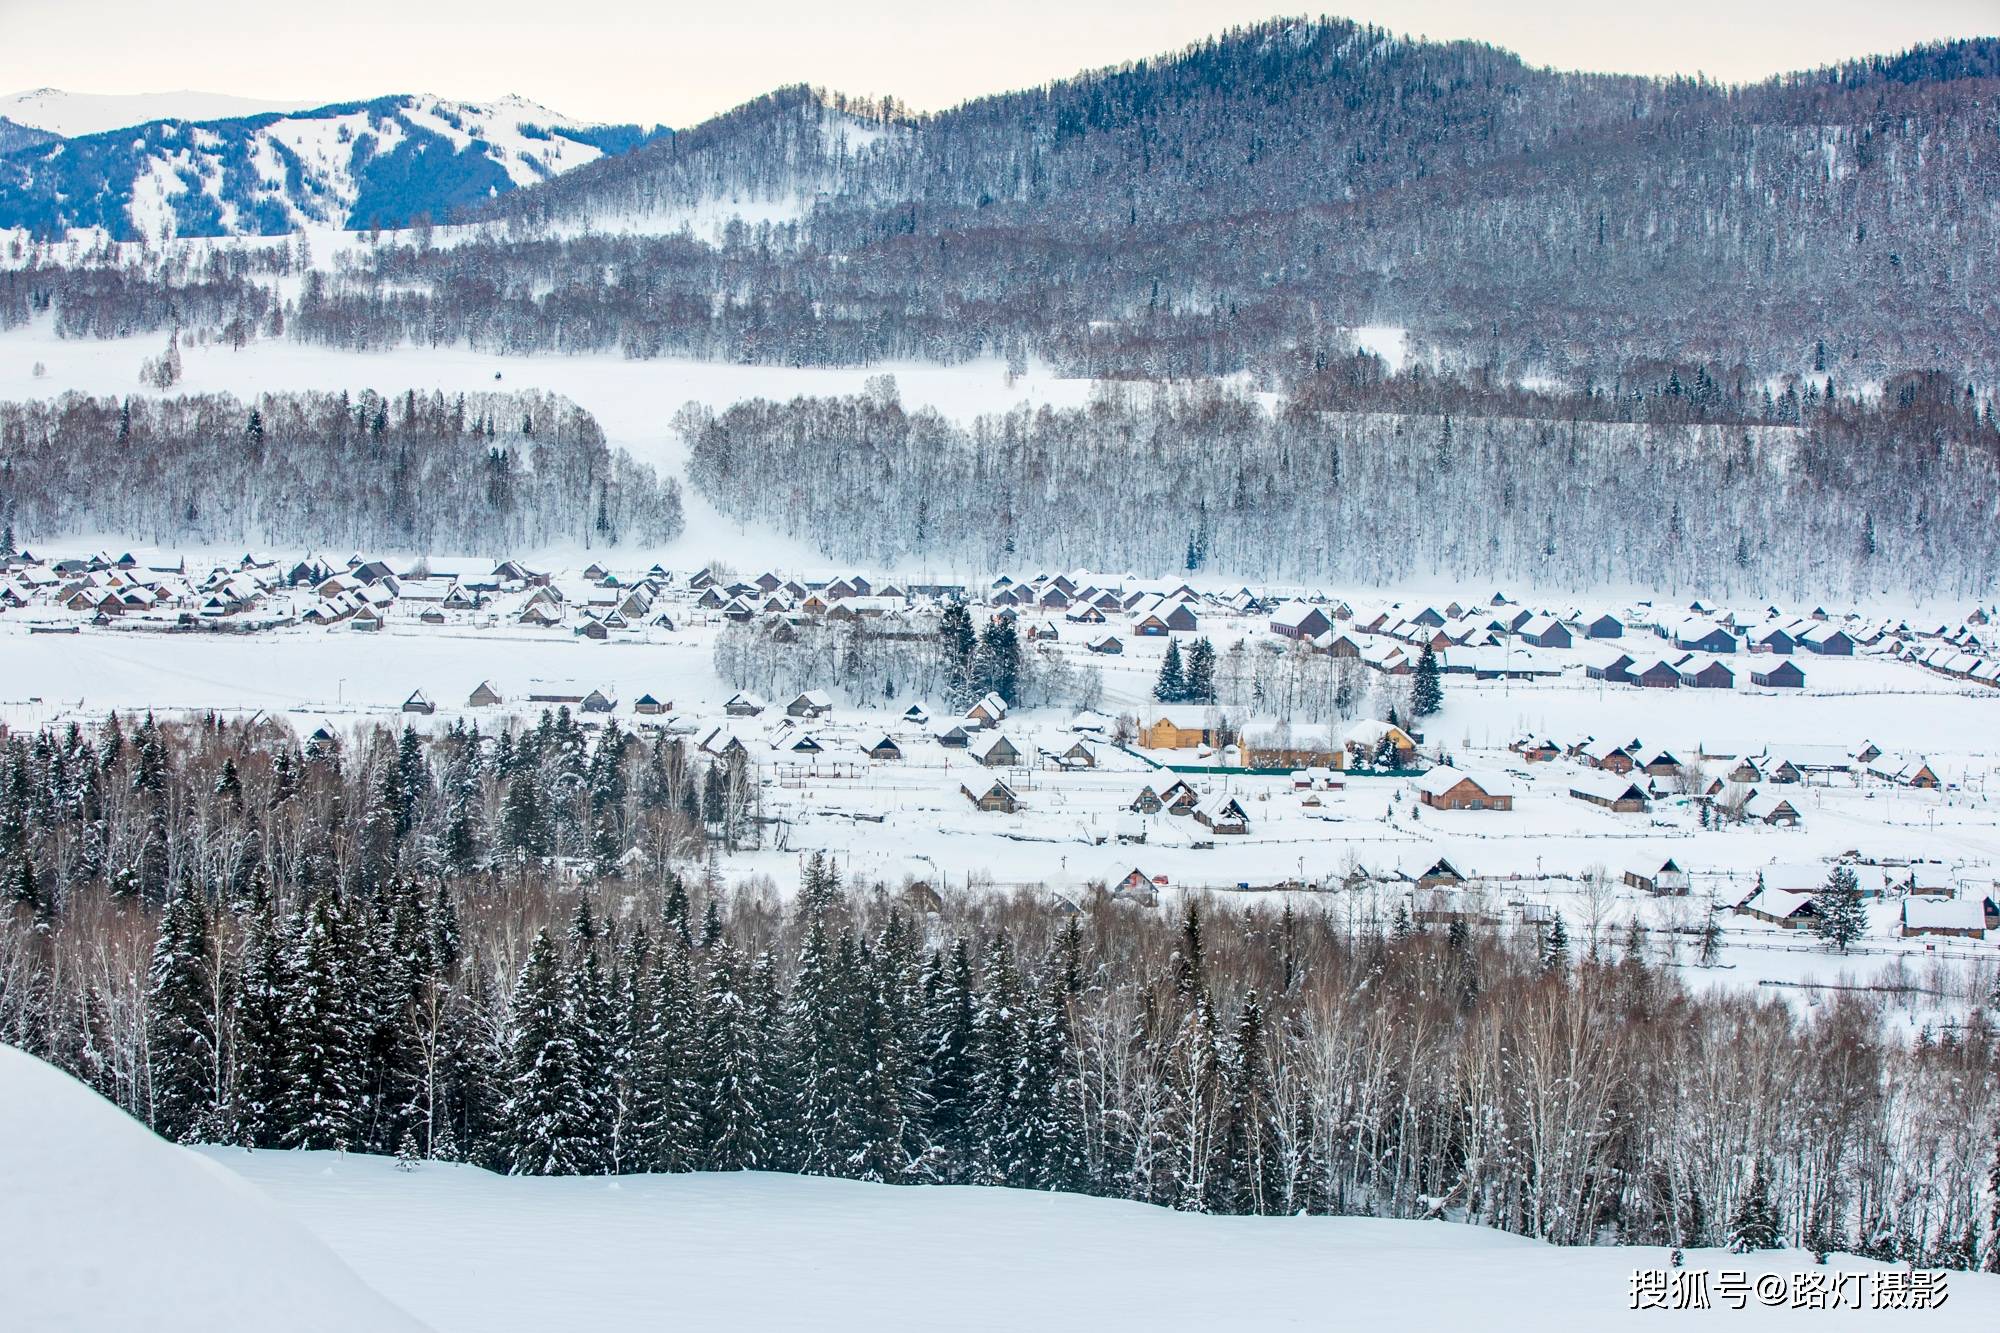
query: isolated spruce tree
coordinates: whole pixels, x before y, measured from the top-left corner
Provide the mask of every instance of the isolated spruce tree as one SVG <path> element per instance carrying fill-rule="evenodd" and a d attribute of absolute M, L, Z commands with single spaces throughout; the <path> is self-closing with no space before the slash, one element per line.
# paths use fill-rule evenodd
<path fill-rule="evenodd" d="M 1699 954 L 1698 959 L 1699 965 L 1705 968 L 1713 968 L 1719 964 L 1721 941 L 1721 929 L 1712 909 L 1706 917 L 1700 936 Z"/>
<path fill-rule="evenodd" d="M 1443 694 L 1439 662 L 1433 647 L 1427 642 L 1423 647 L 1416 667 L 1412 696 L 1412 711 L 1419 718 L 1433 716 L 1442 708 Z"/>
<path fill-rule="evenodd" d="M 1728 1249 L 1736 1254 L 1777 1249 L 1781 1245 L 1779 1220 L 1770 1196 L 1769 1185 L 1764 1163 L 1760 1160 L 1754 1168 L 1750 1184 L 1732 1217 L 1727 1237 Z"/>
<path fill-rule="evenodd" d="M 1159 674 L 1153 693 L 1156 700 L 1165 703 L 1176 703 L 1184 701 L 1188 695 L 1181 655 L 1178 642 L 1170 639 L 1168 643 Z"/>
<path fill-rule="evenodd" d="M 1560 976 L 1566 973 L 1569 959 L 1569 937 L 1563 917 L 1557 912 L 1543 936 L 1540 951 L 1540 969 L 1544 976 Z"/>
<path fill-rule="evenodd" d="M 1815 900 L 1818 915 L 1813 922 L 1814 931 L 1829 947 L 1846 953 L 1853 942 L 1866 934 L 1867 914 L 1859 892 L 1857 878 L 1851 867 L 1842 864 L 1834 866 L 1825 887 Z"/>

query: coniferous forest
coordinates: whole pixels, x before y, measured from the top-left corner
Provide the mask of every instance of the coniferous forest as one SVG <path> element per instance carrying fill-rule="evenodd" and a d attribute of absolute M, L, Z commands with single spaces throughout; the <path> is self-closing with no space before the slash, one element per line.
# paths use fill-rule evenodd
<path fill-rule="evenodd" d="M 0 1036 L 64 1067 L 166 1135 L 192 1142 L 396 1153 L 528 1174 L 774 1169 L 897 1183 L 952 1182 L 1085 1192 L 1210 1212 L 1453 1216 L 1560 1243 L 1801 1244 L 1947 1267 L 2000 1267 L 2000 1222 L 1991 1213 L 2000 1058 L 1987 1007 L 1941 1041 L 1885 1042 L 1875 1004 L 1847 992 L 1812 1013 L 1682 983 L 1683 944 L 1644 936 L 1574 940 L 1562 922 L 1525 934 L 1417 926 L 1406 911 L 1370 912 L 1367 885 L 1248 911 L 1211 897 L 1162 914 L 1115 902 L 854 883 L 816 853 L 786 884 L 722 882 L 706 849 L 756 836 L 761 816 L 729 769 L 609 725 L 594 739 L 559 712 L 522 731 L 364 734 L 345 746 L 264 723 L 109 718 L 99 730 L 10 736 L 0 760 Z"/>

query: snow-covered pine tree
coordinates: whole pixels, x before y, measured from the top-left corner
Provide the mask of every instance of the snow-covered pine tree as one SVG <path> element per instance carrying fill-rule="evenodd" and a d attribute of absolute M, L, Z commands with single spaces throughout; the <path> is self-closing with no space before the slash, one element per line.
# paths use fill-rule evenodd
<path fill-rule="evenodd" d="M 805 1174 L 841 1174 L 860 1141 L 857 1104 L 858 1081 L 859 957 L 851 934 L 844 932 L 837 943 L 829 943 L 824 920 L 815 916 L 806 930 L 788 1009 L 794 1103 L 792 1122 L 800 1168 Z"/>
<path fill-rule="evenodd" d="M 568 981 L 560 949 L 544 930 L 538 933 L 517 981 L 511 1006 L 508 1103 L 505 1116 L 510 1174 L 559 1175 L 584 1174 L 594 1169 L 594 1116 L 569 1017 Z"/>
<path fill-rule="evenodd" d="M 1022 671 L 1022 658 L 1018 636 L 1013 621 L 1003 616 L 989 622 L 981 633 L 973 664 L 973 685 L 975 694 L 995 693 L 1011 704 L 1020 701 L 1019 683 Z"/>
<path fill-rule="evenodd" d="M 931 1177 L 933 1164 L 923 1132 L 929 1106 L 923 1084 L 918 966 L 913 935 L 901 912 L 892 910 L 872 948 L 861 952 L 860 1009 L 857 1031 L 859 1084 L 856 1111 L 859 1124 L 859 1141 L 853 1172 L 858 1178 L 915 1183 Z"/>
<path fill-rule="evenodd" d="M 631 1118 L 636 1142 L 629 1158 L 636 1168 L 654 1171 L 686 1171 L 699 1163 L 701 1099 L 697 1081 L 700 1071 L 694 1056 L 701 1037 L 696 1024 L 697 1007 L 689 948 L 678 935 L 670 933 L 662 946 L 653 950 L 654 959 L 645 983 L 645 1024 L 633 1062 Z"/>
<path fill-rule="evenodd" d="M 227 1013 L 219 1013 L 215 995 L 229 987 L 229 978 L 216 975 L 215 927 L 204 895 L 185 869 L 162 913 L 150 967 L 146 1003 L 146 1051 L 150 1122 L 163 1137 L 186 1142 L 213 1140 L 225 1129 Z"/>
<path fill-rule="evenodd" d="M 512 1160 L 500 1142 L 507 1130 L 509 1048 L 505 1008 L 494 975 L 482 957 L 474 957 L 464 982 L 452 992 L 445 1043 L 446 1112 L 439 1142 L 449 1133 L 451 1154 L 442 1146 L 434 1146 L 434 1154 L 442 1160 L 466 1160 L 497 1170 L 508 1170 Z"/>
<path fill-rule="evenodd" d="M 708 952 L 702 1015 L 703 1027 L 697 1071 L 700 1081 L 702 1133 L 701 1165 L 708 1170 L 726 1171 L 766 1169 L 770 1164 L 765 1137 L 771 1128 L 761 1075 L 761 1054 L 754 1044 L 757 1035 L 742 989 L 742 960 L 725 939 Z"/>
<path fill-rule="evenodd" d="M 332 889 L 318 891 L 302 912 L 294 932 L 285 1009 L 287 1051 L 282 1146 L 304 1148 L 345 1148 L 355 1145 L 364 1112 L 364 1019 L 360 1006 L 357 950 L 350 936 L 356 929 L 346 918 Z"/>
<path fill-rule="evenodd" d="M 1984 1260 L 1980 1267 L 1985 1273 L 2000 1274 L 2000 1116 L 1996 1116 L 1993 1131 L 1992 1155 L 1986 1182 L 1987 1210 Z"/>
<path fill-rule="evenodd" d="M 952 600 L 941 614 L 938 630 L 938 639 L 948 702 L 955 709 L 967 709 L 976 699 L 974 684 L 974 657 L 977 646 L 977 637 L 968 610 L 962 601 Z"/>
<path fill-rule="evenodd" d="M 1430 717 L 1439 712 L 1443 703 L 1443 691 L 1440 668 L 1436 653 L 1430 642 L 1425 642 L 1416 667 L 1411 698 L 1411 710 L 1419 718 Z"/>
<path fill-rule="evenodd" d="M 1186 1211 L 1208 1211 L 1213 1205 L 1225 1095 L 1218 1025 L 1205 985 L 1179 1017 L 1167 1053 L 1163 1141 L 1166 1202 Z"/>
<path fill-rule="evenodd" d="M 1178 642 L 1170 638 L 1162 661 L 1162 665 L 1153 691 L 1154 699 L 1164 703 L 1178 703 L 1187 699 L 1187 688 L 1182 660 Z"/>
<path fill-rule="evenodd" d="M 1546 976 L 1561 976 L 1567 973 L 1569 957 L 1569 938 L 1566 925 L 1561 914 L 1556 912 L 1543 935 L 1539 955 L 1541 972 Z"/>
<path fill-rule="evenodd" d="M 1036 1188 L 1085 1193 L 1092 1187 L 1092 1173 L 1085 1151 L 1083 1092 L 1075 1058 L 1068 994 L 1060 974 L 1050 976 L 1039 993 L 1031 996 L 1021 1100 L 1026 1183 Z"/>
<path fill-rule="evenodd" d="M 1007 936 L 997 932 L 988 944 L 973 1016 L 971 1050 L 971 1138 L 974 1178 L 980 1183 L 1000 1185 L 1015 1183 L 1022 1167 L 1026 1126 L 1021 1104 L 1023 1071 L 1028 1047 L 1026 993 Z"/>
<path fill-rule="evenodd" d="M 1216 653 L 1211 641 L 1204 636 L 1193 643 L 1186 658 L 1183 697 L 1189 703 L 1210 704 L 1216 702 Z"/>
<path fill-rule="evenodd" d="M 1276 1211 L 1285 1195 L 1275 1124 L 1276 1096 L 1268 1061 L 1264 1012 L 1254 988 L 1243 999 L 1225 1069 L 1225 1103 L 1217 1187 L 1211 1194 L 1216 1211 L 1260 1215 Z"/>
<path fill-rule="evenodd" d="M 578 1094 L 583 1126 L 579 1162 L 584 1173 L 609 1170 L 614 1143 L 614 1048 L 616 1024 L 610 987 L 599 956 L 598 932 L 586 899 L 578 899 L 568 937 L 568 963 L 565 973 L 564 1020 L 569 1030 L 578 1073 Z"/>
<path fill-rule="evenodd" d="M 1750 1183 L 1732 1216 L 1727 1237 L 1727 1245 L 1731 1252 L 1739 1254 L 1780 1248 L 1780 1222 L 1770 1196 L 1769 1182 L 1764 1162 L 1760 1159 L 1754 1166 Z"/>
<path fill-rule="evenodd" d="M 286 940 L 270 897 L 261 860 L 252 867 L 239 951 L 233 1092 L 234 1140 L 246 1146 L 274 1146 L 283 1140 L 282 1110 L 290 1050 L 284 1011 L 290 987 Z"/>
<path fill-rule="evenodd" d="M 1846 953 L 1853 942 L 1865 935 L 1867 928 L 1866 909 L 1862 902 L 1855 873 L 1851 867 L 1841 863 L 1831 870 L 1826 886 L 1814 899 L 1817 914 L 1813 922 L 1813 930 L 1829 947 Z"/>
<path fill-rule="evenodd" d="M 927 1116 L 928 1138 L 941 1155 L 944 1179 L 957 1184 L 969 1179 L 974 1152 L 974 1038 L 975 990 L 969 945 L 963 937 L 955 938 L 948 955 L 933 953 L 921 982 L 923 1011 L 922 1043 L 925 1078 L 930 1103 Z"/>

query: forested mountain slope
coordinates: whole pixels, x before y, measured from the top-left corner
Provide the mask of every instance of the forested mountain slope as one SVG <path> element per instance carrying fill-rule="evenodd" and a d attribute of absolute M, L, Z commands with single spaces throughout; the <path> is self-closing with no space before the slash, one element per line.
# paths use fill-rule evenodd
<path fill-rule="evenodd" d="M 831 324 L 849 295 L 896 294 L 913 316 L 962 327 L 965 307 L 992 307 L 980 327 L 1032 326 L 1042 338 L 1097 343 L 1053 349 L 1066 365 L 1115 373 L 1211 373 L 1276 362 L 1274 342 L 1321 361 L 1338 341 L 1323 330 L 1379 322 L 1401 323 L 1464 365 L 1582 371 L 1674 350 L 1775 371 L 1816 369 L 1874 378 L 1905 368 L 1991 364 L 2000 307 L 2000 41 L 1959 42 L 1742 87 L 1534 70 L 1491 46 L 1405 42 L 1377 29 L 1333 21 L 1277 23 L 1231 33 L 1181 52 L 924 117 L 791 88 L 692 131 L 495 201 L 491 210 L 514 221 L 564 224 L 655 216 L 666 231 L 704 201 L 782 201 L 799 220 L 773 228 L 749 256 L 767 267 L 759 291 L 808 286 Z"/>

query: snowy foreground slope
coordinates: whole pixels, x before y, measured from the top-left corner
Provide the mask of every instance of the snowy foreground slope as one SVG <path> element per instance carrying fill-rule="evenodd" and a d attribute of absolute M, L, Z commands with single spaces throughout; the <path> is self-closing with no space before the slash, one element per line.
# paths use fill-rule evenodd
<path fill-rule="evenodd" d="M 534 1179 L 430 1162 L 406 1173 L 388 1158 L 170 1147 L 66 1076 L 10 1047 L 0 1053 L 0 1326 L 30 1330 L 362 1330 L 395 1333 L 428 1325 L 442 1333 L 538 1333 L 567 1329 L 1197 1329 L 1253 1327 L 1600 1329 L 1658 1316 L 1631 1311 L 1633 1271 L 1667 1268 L 1664 1251 L 1632 1248 L 1559 1249 L 1475 1226 L 1357 1219 L 1204 1217 L 1115 1201 L 997 1189 L 896 1187 L 761 1174 Z M 1861 1310 L 1733 1309 L 1714 1287 L 1714 1310 L 1678 1317 L 1750 1328 L 1876 1328 L 1891 1314 Z M 1927 1331 L 2000 1327 L 2000 1278 L 1952 1273 L 1945 1302 L 1919 1316 Z M 1811 1256 L 1794 1251 L 1745 1256 L 1691 1250 L 1687 1269 L 1785 1275 L 1813 1270 Z M 1885 1266 L 1836 1255 L 1831 1269 L 1875 1277 Z"/>
<path fill-rule="evenodd" d="M 10 1047 L 0 1045 L 0 1327 L 22 1331 L 145 1329 L 152 1333 L 252 1333 L 360 1330 L 401 1333 L 423 1327 L 374 1292 L 316 1238 L 261 1193 L 202 1157 L 167 1143 L 66 1075 Z"/>
<path fill-rule="evenodd" d="M 1668 1267 L 1665 1251 L 1630 1248 L 1560 1249 L 1474 1226 L 1345 1218 L 1226 1218 L 1184 1214 L 1122 1201 L 967 1187 L 908 1188 L 763 1174 L 513 1179 L 435 1162 L 404 1173 L 388 1158 L 214 1149 L 210 1156 L 265 1189 L 389 1297 L 445 1333 L 503 1333 L 553 1329 L 937 1329 L 1516 1328 L 1594 1330 L 1662 1315 L 1630 1311 L 1632 1271 Z M 1945 1306 L 1912 1317 L 1928 1330 L 2000 1327 L 2000 1279 L 1952 1273 Z M 1761 1310 L 1753 1298 L 1747 1307 L 1673 1316 L 1757 1328 L 1880 1328 L 1884 1312 Z M 1689 1267 L 1787 1275 L 1812 1268 L 1812 1256 L 1794 1251 L 1744 1257 L 1692 1250 Z M 1837 1256 L 1835 1268 L 1877 1270 L 1882 1266 Z"/>

